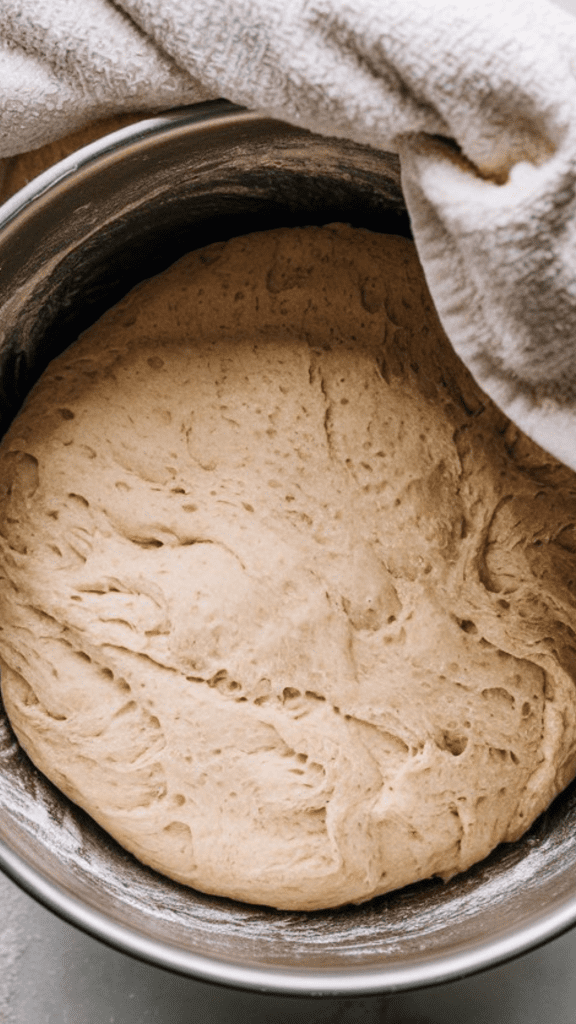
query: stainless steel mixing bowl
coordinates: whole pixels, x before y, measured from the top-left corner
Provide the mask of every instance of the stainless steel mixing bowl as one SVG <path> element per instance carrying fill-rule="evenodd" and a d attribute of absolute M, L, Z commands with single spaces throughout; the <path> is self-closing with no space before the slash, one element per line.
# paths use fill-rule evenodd
<path fill-rule="evenodd" d="M 284 993 L 357 995 L 415 987 L 455 978 L 509 959 L 571 927 L 576 919 L 576 790 L 571 786 L 518 844 L 502 846 L 482 864 L 447 884 L 432 880 L 358 907 L 306 914 L 279 912 L 207 896 L 179 886 L 138 864 L 42 777 L 16 745 L 3 712 L 0 724 L 0 864 L 22 887 L 61 916 L 117 948 L 155 964 L 213 982 Z M 382 231 L 409 233 L 396 158 L 341 141 L 318 137 L 218 101 L 178 111 L 118 131 L 74 154 L 32 182 L 0 210 L 0 409 L 3 430 L 47 361 L 136 282 L 164 268 L 185 251 L 215 240 L 268 226 L 344 221 Z"/>

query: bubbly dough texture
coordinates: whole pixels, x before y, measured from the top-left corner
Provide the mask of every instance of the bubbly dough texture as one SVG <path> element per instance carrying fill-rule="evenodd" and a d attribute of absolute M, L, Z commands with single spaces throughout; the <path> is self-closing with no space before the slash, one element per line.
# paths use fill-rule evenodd
<path fill-rule="evenodd" d="M 576 477 L 520 434 L 477 388 L 442 334 L 411 242 L 338 225 L 261 232 L 194 252 L 134 291 L 51 364 L 2 443 L 0 461 L 0 644 L 3 697 L 17 736 L 39 769 L 144 863 L 200 890 L 279 908 L 308 910 L 360 901 L 430 876 L 450 877 L 487 855 L 500 841 L 518 838 L 576 771 Z"/>

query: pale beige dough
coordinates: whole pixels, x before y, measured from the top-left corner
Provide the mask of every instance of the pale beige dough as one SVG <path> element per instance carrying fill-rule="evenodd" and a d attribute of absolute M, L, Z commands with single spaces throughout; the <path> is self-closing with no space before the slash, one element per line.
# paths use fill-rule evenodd
<path fill-rule="evenodd" d="M 143 862 L 199 890 L 287 909 L 313 909 L 360 901 L 432 875 L 448 878 L 486 856 L 500 841 L 518 838 L 575 773 L 576 478 L 513 428 L 473 383 L 442 334 L 411 242 L 333 225 L 252 234 L 190 254 L 162 275 L 140 286 L 51 364 L 2 443 L 0 459 L 0 645 L 3 697 L 16 734 L 38 768 Z"/>

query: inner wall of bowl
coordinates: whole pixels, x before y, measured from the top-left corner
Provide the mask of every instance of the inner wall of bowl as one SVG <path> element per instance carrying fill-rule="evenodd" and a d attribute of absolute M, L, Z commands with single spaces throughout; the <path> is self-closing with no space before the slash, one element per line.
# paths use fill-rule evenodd
<path fill-rule="evenodd" d="M 158 273 L 191 249 L 244 233 L 280 226 L 323 224 L 337 220 L 410 237 L 409 223 L 400 189 L 398 158 L 344 142 L 322 139 L 281 124 L 260 119 L 249 123 L 207 123 L 192 147 L 186 130 L 148 140 L 145 151 L 137 144 L 104 160 L 104 166 L 81 168 L 72 185 L 64 180 L 33 210 L 18 218 L 3 246 L 13 242 L 4 264 L 11 272 L 0 279 L 0 311 L 4 308 L 4 337 L 0 352 L 0 433 L 4 433 L 21 402 L 45 365 L 139 281 Z"/>
<path fill-rule="evenodd" d="M 283 991 L 373 991 L 437 981 L 454 974 L 457 959 L 461 974 L 546 937 L 539 919 L 561 912 L 576 890 L 576 856 L 572 839 L 576 822 L 576 795 L 572 786 L 519 844 L 499 848 L 487 861 L 447 884 L 432 880 L 362 906 L 309 914 L 284 913 L 238 904 L 185 889 L 138 864 L 42 777 L 19 749 L 2 710 L 0 723 L 0 862 L 31 891 L 102 938 L 163 965 L 216 980 Z M 0 402 L 3 431 L 46 363 L 137 282 L 163 269 L 186 251 L 237 234 L 274 226 L 341 221 L 409 236 L 396 158 L 350 144 L 316 137 L 275 122 L 207 105 L 202 115 L 174 116 L 162 130 L 136 137 L 85 162 L 20 211 L 0 232 Z M 68 898 L 86 907 L 88 917 L 63 906 Z M 500 953 L 481 953 L 489 942 L 503 944 Z M 255 971 L 269 971 L 269 981 L 255 980 Z M 536 940 L 518 936 L 540 927 Z M 126 929 L 149 945 L 126 938 Z"/>

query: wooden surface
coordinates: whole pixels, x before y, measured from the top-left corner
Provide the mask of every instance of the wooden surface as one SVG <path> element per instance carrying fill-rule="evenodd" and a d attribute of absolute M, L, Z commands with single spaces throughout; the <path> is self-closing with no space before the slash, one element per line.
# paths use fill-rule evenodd
<path fill-rule="evenodd" d="M 0 160 L 0 204 L 43 171 L 76 150 L 110 132 L 146 117 L 146 113 L 139 112 L 134 114 L 121 115 L 92 124 L 63 138 L 30 152 Z"/>

